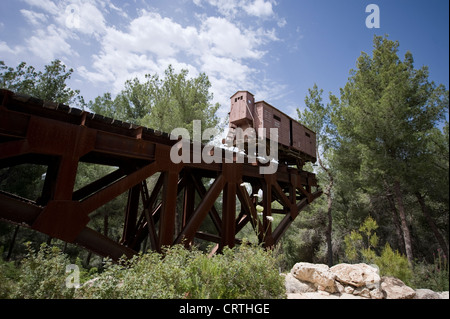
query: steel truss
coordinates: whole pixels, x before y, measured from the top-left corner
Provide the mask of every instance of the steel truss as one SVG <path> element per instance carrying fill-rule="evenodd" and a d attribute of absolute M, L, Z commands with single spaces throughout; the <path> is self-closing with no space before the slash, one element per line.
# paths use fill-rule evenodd
<path fill-rule="evenodd" d="M 186 163 L 174 164 L 170 159 L 170 151 L 177 141 L 171 140 L 168 134 L 104 117 L 60 104 L 42 101 L 32 97 L 19 95 L 7 90 L 0 90 L 0 169 L 23 164 L 36 164 L 48 167 L 39 199 L 25 199 L 0 190 L 0 218 L 38 231 L 55 238 L 82 246 L 99 255 L 117 260 L 124 255 L 130 257 L 140 250 L 144 241 L 148 241 L 151 250 L 161 251 L 163 247 L 177 244 L 192 245 L 195 239 L 205 240 L 216 244 L 214 251 L 240 243 L 237 234 L 249 223 L 255 231 L 260 243 L 267 247 L 275 245 L 292 222 L 304 208 L 321 194 L 314 174 L 280 164 L 277 172 L 272 175 L 260 175 L 259 164 L 245 163 Z M 128 193 L 128 198 L 124 213 L 124 223 L 122 239 L 114 240 L 89 227 L 90 215 L 123 193 Z M 89 163 L 105 165 L 113 168 L 110 173 L 78 189 L 74 189 L 79 163 Z M 272 214 L 283 214 L 283 218 L 276 226 L 272 221 Z M 214 230 L 204 231 L 201 226 L 208 219 Z M 261 200 L 254 195 L 260 188 L 264 192 Z M 282 209 L 271 209 L 274 201 L 281 204 Z M 244 183 L 249 183 L 252 188 L 250 195 Z M 257 204 L 263 207 L 262 213 L 257 210 Z M 192 157 L 196 148 L 191 143 Z M 223 149 L 222 159 L 226 157 Z"/>

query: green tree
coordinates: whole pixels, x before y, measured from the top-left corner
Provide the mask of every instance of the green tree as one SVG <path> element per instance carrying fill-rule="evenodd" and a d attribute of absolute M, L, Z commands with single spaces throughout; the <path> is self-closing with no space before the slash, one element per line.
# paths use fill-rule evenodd
<path fill-rule="evenodd" d="M 426 144 L 426 151 L 420 157 L 416 158 L 414 165 L 416 168 L 416 172 L 409 172 L 407 188 L 410 193 L 415 197 L 419 206 L 427 227 L 432 233 L 438 245 L 447 259 L 449 258 L 448 234 L 449 233 L 441 230 L 448 230 L 449 194 L 448 190 L 449 186 L 449 145 L 448 122 L 447 120 L 442 132 L 439 128 L 435 128 L 423 139 Z"/>
<path fill-rule="evenodd" d="M 125 81 L 124 89 L 117 96 L 114 101 L 115 111 L 116 111 L 113 117 L 117 119 L 139 123 L 145 115 L 151 111 L 153 104 L 153 97 L 150 82 L 141 83 L 138 78 L 133 78 L 135 79 Z"/>
<path fill-rule="evenodd" d="M 317 85 L 314 84 L 313 88 L 308 90 L 309 95 L 305 99 L 306 108 L 302 113 L 298 108 L 297 110 L 299 122 L 307 126 L 311 129 L 316 132 L 317 144 L 317 157 L 320 168 L 323 172 L 325 177 L 325 186 L 324 193 L 327 199 L 326 209 L 327 219 L 327 224 L 325 234 L 327 245 L 327 257 L 329 267 L 333 265 L 332 231 L 332 214 L 333 198 L 334 174 L 328 160 L 332 155 L 331 141 L 330 137 L 332 133 L 331 112 L 329 105 L 323 105 L 322 98 L 323 90 L 319 90 Z"/>
<path fill-rule="evenodd" d="M 125 112 L 119 112 L 116 106 L 112 97 L 111 93 L 107 92 L 100 96 L 97 96 L 92 102 L 92 100 L 87 104 L 87 108 L 94 113 L 103 115 L 104 117 L 114 118 L 118 120 L 126 120 Z"/>
<path fill-rule="evenodd" d="M 398 57 L 399 43 L 384 37 L 374 36 L 372 57 L 363 51 L 357 62 L 357 69 L 351 71 L 349 80 L 340 93 L 340 98 L 331 96 L 334 111 L 332 119 L 336 126 L 339 137 L 338 141 L 341 164 L 345 164 L 345 160 L 349 153 L 359 161 L 358 178 L 371 188 L 382 189 L 384 182 L 391 191 L 399 216 L 408 262 L 412 264 L 413 256 L 411 235 L 406 216 L 405 196 L 409 177 L 417 173 L 417 165 L 428 152 L 426 141 L 430 133 L 445 116 L 448 105 L 448 92 L 442 84 L 438 86 L 428 79 L 429 72 L 426 66 L 419 69 L 414 69 L 412 53 L 407 52 L 403 61 Z"/>
<path fill-rule="evenodd" d="M 33 90 L 35 85 L 35 81 L 38 74 L 33 66 L 27 66 L 26 62 L 22 62 L 15 68 L 6 66 L 4 61 L 0 61 L 0 87 L 6 89 L 12 90 L 12 91 L 26 94 L 30 94 Z"/>
<path fill-rule="evenodd" d="M 117 119 L 131 122 L 158 130 L 170 133 L 175 128 L 185 128 L 189 130 L 192 137 L 193 125 L 193 120 L 200 120 L 203 128 L 216 127 L 219 121 L 216 113 L 220 105 L 211 105 L 213 95 L 209 93 L 211 84 L 207 76 L 203 73 L 194 78 L 189 78 L 188 70 L 183 70 L 179 73 L 175 72 L 171 65 L 165 71 L 164 79 L 154 75 L 147 74 L 143 82 L 137 78 L 126 81 L 124 88 L 113 100 L 109 92 L 89 102 L 88 107 L 97 113 Z"/>
<path fill-rule="evenodd" d="M 9 67 L 5 65 L 4 61 L 0 61 L 0 87 L 11 90 L 17 93 L 27 94 L 40 99 L 48 101 L 52 101 L 65 104 L 83 106 L 84 102 L 79 90 L 74 90 L 68 87 L 67 82 L 71 77 L 73 69 L 66 70 L 66 66 L 59 60 L 55 60 L 44 67 L 45 71 L 38 71 L 32 66 L 27 66 L 26 62 L 22 62 L 15 68 Z"/>
<path fill-rule="evenodd" d="M 192 136 L 194 120 L 200 120 L 203 128 L 212 128 L 217 126 L 219 120 L 216 114 L 220 104 L 210 105 L 213 96 L 210 92 L 211 84 L 206 73 L 201 73 L 197 78 L 188 78 L 188 70 L 182 70 L 178 75 L 170 65 L 165 72 L 165 76 L 162 80 L 157 76 L 147 76 L 155 100 L 152 110 L 143 119 L 142 123 L 147 125 L 153 128 L 168 132 L 177 127 L 188 129 Z"/>

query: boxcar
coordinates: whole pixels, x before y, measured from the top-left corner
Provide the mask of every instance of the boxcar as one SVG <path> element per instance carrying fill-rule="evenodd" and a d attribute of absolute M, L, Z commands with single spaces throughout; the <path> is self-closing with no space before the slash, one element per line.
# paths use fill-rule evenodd
<path fill-rule="evenodd" d="M 297 157 L 305 162 L 316 162 L 316 136 L 315 132 L 285 114 L 265 101 L 261 101 L 255 102 L 254 95 L 247 91 L 239 91 L 231 97 L 231 107 L 229 115 L 230 119 L 230 128 L 241 128 L 244 130 L 251 127 L 257 132 L 259 128 L 265 128 L 269 136 L 269 128 L 278 128 L 278 140 L 280 152 L 291 157 Z"/>

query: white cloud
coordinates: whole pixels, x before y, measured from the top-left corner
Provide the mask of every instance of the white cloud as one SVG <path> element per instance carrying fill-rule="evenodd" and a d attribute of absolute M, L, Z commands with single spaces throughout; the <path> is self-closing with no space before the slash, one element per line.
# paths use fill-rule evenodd
<path fill-rule="evenodd" d="M 229 110 L 229 97 L 236 91 L 242 89 L 250 90 L 254 89 L 255 83 L 252 83 L 252 75 L 258 72 L 257 71 L 246 65 L 234 59 L 225 57 L 220 57 L 210 54 L 206 54 L 201 57 L 201 71 L 207 74 L 211 82 L 215 100 L 219 102 L 222 107 L 218 112 L 219 117 L 224 118 Z"/>
<path fill-rule="evenodd" d="M 53 14 L 57 14 L 59 11 L 58 7 L 55 3 L 50 0 L 22 0 L 31 6 L 34 7 L 42 9 L 49 13 Z"/>
<path fill-rule="evenodd" d="M 28 50 L 32 53 L 40 58 L 45 61 L 50 61 L 63 56 L 73 55 L 71 47 L 66 41 L 67 35 L 54 25 L 53 24 L 44 29 L 38 29 L 35 34 L 25 41 L 27 45 Z"/>
<path fill-rule="evenodd" d="M 62 29 L 67 29 L 73 32 L 96 36 L 104 32 L 105 28 L 105 19 L 102 11 L 107 7 L 113 10 L 117 9 L 114 5 L 105 3 L 104 0 L 65 0 L 61 1 L 41 0 L 22 0 L 37 10 L 43 10 L 46 14 L 34 11 L 24 9 L 20 12 L 33 24 L 40 22 L 48 21 L 52 17 L 56 25 Z"/>
<path fill-rule="evenodd" d="M 229 82 L 240 82 L 244 79 L 247 79 L 249 73 L 252 72 L 251 68 L 237 61 L 230 58 L 224 57 L 220 57 L 210 54 L 205 54 L 201 59 L 202 63 L 201 70 L 210 76 L 213 76 L 217 78 L 222 78 Z"/>
<path fill-rule="evenodd" d="M 192 27 L 184 27 L 168 18 L 164 18 L 156 13 L 142 11 L 139 17 L 131 21 L 126 29 L 121 30 L 111 27 L 107 28 L 100 42 L 101 48 L 100 52 L 92 56 L 93 62 L 91 71 L 85 66 L 80 68 L 81 75 L 91 82 L 107 82 L 112 83 L 112 90 L 114 94 L 122 89 L 125 81 L 133 77 L 143 78 L 145 74 L 162 74 L 169 64 L 173 65 L 176 70 L 187 69 L 195 73 L 196 68 L 191 64 L 180 61 L 175 57 L 181 52 L 196 52 L 195 45 L 199 38 L 196 29 Z"/>
<path fill-rule="evenodd" d="M 90 79 L 91 82 L 100 83 L 107 83 L 110 81 L 111 77 L 108 77 L 108 75 L 105 71 L 105 73 L 92 72 L 88 71 L 86 67 L 85 66 L 81 66 L 77 68 L 77 73 L 82 77 L 86 79 Z M 112 76 L 112 74 L 108 74 L 110 75 Z"/>
<path fill-rule="evenodd" d="M 14 48 L 10 48 L 10 46 L 8 46 L 6 42 L 2 41 L 0 41 L 0 52 L 1 52 L 13 55 L 17 55 L 21 53 L 24 49 L 22 46 L 17 46 Z"/>
<path fill-rule="evenodd" d="M 76 75 L 102 89 L 98 94 L 108 91 L 114 94 L 122 90 L 125 81 L 134 77 L 143 78 L 145 74 L 157 74 L 162 75 L 170 63 L 178 73 L 182 69 L 187 69 L 190 76 L 196 76 L 201 72 L 206 73 L 211 82 L 215 100 L 223 105 L 218 115 L 224 116 L 228 111 L 229 97 L 235 90 L 244 89 L 254 92 L 265 92 L 276 85 L 267 85 L 265 80 L 259 77 L 262 73 L 254 63 L 262 63 L 267 51 L 267 45 L 278 40 L 274 29 L 267 29 L 263 24 L 268 18 L 278 20 L 273 10 L 276 3 L 272 0 L 192 0 L 194 4 L 200 7 L 212 6 L 219 12 L 220 16 L 209 16 L 205 13 L 193 13 L 197 18 L 194 23 L 182 23 L 167 16 L 149 9 L 139 11 L 138 17 L 130 18 L 124 9 L 128 4 L 120 4 L 121 8 L 116 7 L 110 0 L 65 0 L 61 1 L 41 0 L 24 0 L 34 11 L 23 9 L 22 14 L 35 28 L 24 41 L 28 51 L 47 62 L 57 58 L 78 56 L 78 42 L 82 42 L 84 48 L 92 44 L 88 57 L 80 51 L 82 62 L 77 66 L 71 66 L 77 70 Z M 12 53 L 22 49 L 18 47 L 12 48 L 0 41 L 0 52 Z M 112 16 L 121 18 L 120 25 L 111 20 Z M 254 17 L 260 17 L 261 23 L 253 23 Z M 285 25 L 286 21 L 279 20 L 277 24 Z M 241 19 L 244 15 L 247 19 Z"/>
<path fill-rule="evenodd" d="M 35 26 L 37 26 L 46 21 L 48 18 L 45 14 L 32 11 L 24 9 L 20 10 L 21 14 L 26 18 L 28 22 Z"/>
<path fill-rule="evenodd" d="M 280 18 L 277 23 L 278 27 L 282 28 L 287 25 L 287 22 L 285 18 Z"/>
<path fill-rule="evenodd" d="M 126 30 L 120 30 L 108 27 L 101 42 L 102 46 L 102 54 L 106 55 L 114 51 L 119 51 L 125 53 L 154 54 L 157 58 L 174 56 L 181 50 L 188 50 L 198 39 L 196 28 L 190 27 L 184 28 L 179 24 L 170 19 L 161 17 L 160 14 L 143 11 L 142 15 L 131 22 Z"/>
<path fill-rule="evenodd" d="M 237 59 L 248 58 L 256 59 L 262 57 L 263 53 L 257 50 L 255 44 L 257 44 L 259 40 L 255 33 L 248 31 L 242 31 L 234 24 L 223 18 L 210 17 L 203 24 L 200 37 L 208 43 L 208 50 L 211 50 L 216 56 L 230 56 Z"/>
<path fill-rule="evenodd" d="M 102 13 L 93 3 L 86 1 L 72 1 L 68 5 L 62 6 L 55 19 L 58 21 L 61 27 L 65 26 L 67 28 L 76 33 L 79 32 L 86 35 L 98 36 L 106 31 L 105 19 Z"/>
<path fill-rule="evenodd" d="M 234 16 L 241 12 L 246 12 L 248 15 L 258 17 L 268 17 L 274 14 L 273 9 L 272 2 L 265 0 L 201 0 L 193 0 L 194 4 L 198 6 L 202 6 L 202 2 L 207 2 L 210 6 L 216 7 L 219 13 L 225 16 Z"/>
<path fill-rule="evenodd" d="M 250 70 L 241 60 L 246 59 L 259 60 L 265 53 L 258 49 L 260 44 L 275 40 L 273 33 L 261 30 L 243 30 L 224 18 L 214 17 L 207 18 L 198 28 L 191 26 L 184 27 L 178 23 L 157 13 L 142 11 L 139 17 L 131 21 L 126 29 L 120 30 L 113 28 L 107 28 L 101 42 L 101 52 L 93 56 L 94 62 L 92 66 L 96 72 L 104 75 L 95 75 L 85 67 L 81 69 L 83 75 L 88 76 L 91 81 L 106 81 L 107 78 L 124 80 L 113 87 L 119 87 L 134 72 L 140 71 L 141 75 L 153 72 L 162 73 L 169 63 L 175 66 L 178 65 L 191 71 L 199 70 L 208 74 L 213 73 L 216 78 L 225 78 L 229 81 L 242 76 L 242 70 L 247 75 Z M 179 62 L 179 55 L 183 55 L 186 62 Z M 240 70 L 235 75 L 234 70 Z"/>
<path fill-rule="evenodd" d="M 227 16 L 234 15 L 236 14 L 238 9 L 239 9 L 239 1 L 235 0 L 206 0 L 207 3 L 212 6 L 216 7 L 221 14 Z"/>
<path fill-rule="evenodd" d="M 116 12 L 121 16 L 125 18 L 128 18 L 128 14 L 123 10 L 117 7 L 112 3 L 108 3 L 108 7 Z"/>
<path fill-rule="evenodd" d="M 244 7 L 244 10 L 250 15 L 252 15 L 258 17 L 267 17 L 273 15 L 274 11 L 273 13 L 272 3 L 268 1 L 262 0 L 255 0 L 254 2 L 249 4 Z"/>
<path fill-rule="evenodd" d="M 52 60 L 70 56 L 79 56 L 71 44 L 80 40 L 80 35 L 93 37 L 99 40 L 106 30 L 105 19 L 101 10 L 108 5 L 102 0 L 66 0 L 62 1 L 40 0 L 23 0 L 33 10 L 23 9 L 19 10 L 23 16 L 34 28 L 29 32 L 29 36 L 24 39 L 25 50 L 47 63 Z M 4 46 L 3 51 L 7 50 Z"/>

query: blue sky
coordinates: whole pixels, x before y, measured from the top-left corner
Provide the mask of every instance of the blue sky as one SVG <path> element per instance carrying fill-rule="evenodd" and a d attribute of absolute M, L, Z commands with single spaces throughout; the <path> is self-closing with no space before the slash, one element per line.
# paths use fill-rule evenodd
<path fill-rule="evenodd" d="M 389 35 L 390 39 L 399 41 L 401 57 L 408 50 L 413 53 L 416 68 L 427 65 L 430 71 L 430 79 L 449 88 L 449 0 L 340 0 L 156 0 L 152 1 L 82 0 L 2 0 L 0 16 L 0 58 L 9 66 L 15 66 L 22 61 L 41 69 L 53 59 L 59 59 L 75 71 L 69 85 L 74 89 L 79 89 L 87 101 L 106 92 L 117 93 L 122 89 L 125 81 L 136 76 L 142 78 L 147 74 L 162 74 L 170 63 L 177 70 L 188 69 L 192 77 L 204 71 L 210 78 L 215 102 L 221 103 L 220 116 L 225 115 L 229 107 L 229 97 L 239 89 L 251 91 L 257 100 L 265 100 L 291 116 L 296 117 L 296 108 L 303 108 L 305 95 L 315 83 L 325 91 L 325 101 L 329 91 L 337 95 L 347 80 L 350 72 L 362 51 L 371 53 L 373 35 Z M 366 28 L 366 6 L 375 3 L 380 9 L 380 28 Z"/>

